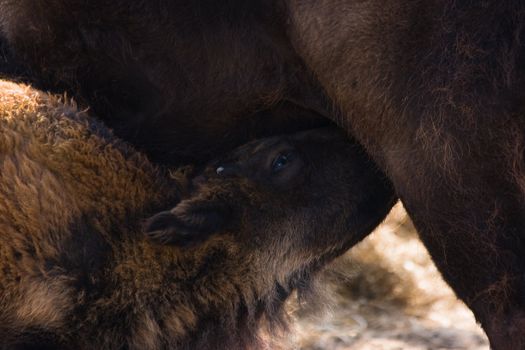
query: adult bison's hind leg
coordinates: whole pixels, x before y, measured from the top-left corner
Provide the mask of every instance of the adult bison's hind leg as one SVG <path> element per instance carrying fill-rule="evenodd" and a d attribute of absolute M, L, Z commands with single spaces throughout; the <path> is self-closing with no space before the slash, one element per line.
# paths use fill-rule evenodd
<path fill-rule="evenodd" d="M 467 133 L 455 123 L 446 123 L 437 130 L 435 123 L 423 119 L 415 135 L 427 135 L 423 138 L 415 138 L 405 164 L 390 164 L 390 169 L 397 190 L 417 228 L 420 236 L 446 280 L 473 311 L 487 333 L 493 349 L 525 349 L 525 164 L 523 159 L 525 147 L 522 122 L 519 117 L 502 113 L 496 118 L 479 119 L 476 128 Z"/>
<path fill-rule="evenodd" d="M 333 119 L 355 136 L 390 179 L 413 220 L 423 241 L 445 279 L 472 310 L 487 333 L 494 350 L 525 350 L 525 113 L 525 63 L 524 33 L 525 29 L 525 5 L 516 1 L 411 1 L 389 0 L 352 1 L 334 0 L 312 1 L 288 0 L 290 17 L 290 36 L 297 50 L 342 114 Z"/>

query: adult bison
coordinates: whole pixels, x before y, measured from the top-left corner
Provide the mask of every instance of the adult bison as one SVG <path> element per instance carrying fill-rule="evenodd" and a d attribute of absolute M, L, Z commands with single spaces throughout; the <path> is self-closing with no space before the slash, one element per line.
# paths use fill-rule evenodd
<path fill-rule="evenodd" d="M 24 72 L 42 87 L 69 90 L 105 118 L 117 133 L 150 154 L 157 161 L 174 163 L 190 160 L 202 160 L 250 138 L 283 130 L 297 130 L 319 122 L 322 116 L 332 119 L 354 135 L 389 176 L 444 277 L 475 314 L 487 332 L 494 349 L 521 349 L 525 347 L 525 253 L 524 241 L 525 201 L 525 130 L 523 81 L 525 76 L 525 3 L 514 0 L 457 1 L 453 0 L 264 0 L 242 1 L 178 0 L 125 1 L 39 0 L 0 0 L 0 24 L 12 55 L 26 66 Z M 284 117 L 292 111 L 295 118 Z"/>

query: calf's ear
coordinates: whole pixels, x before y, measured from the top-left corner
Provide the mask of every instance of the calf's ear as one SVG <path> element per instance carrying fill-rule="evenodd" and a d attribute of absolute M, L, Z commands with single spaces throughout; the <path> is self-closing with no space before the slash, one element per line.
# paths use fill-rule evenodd
<path fill-rule="evenodd" d="M 219 232 L 226 227 L 231 217 L 231 211 L 226 204 L 218 202 L 195 199 L 189 199 L 181 202 L 175 207 L 169 211 L 165 211 L 155 215 L 147 220 L 144 226 L 144 232 L 149 239 L 160 244 L 168 244 L 180 246 L 185 246 L 195 244 L 203 241 L 212 235 Z"/>

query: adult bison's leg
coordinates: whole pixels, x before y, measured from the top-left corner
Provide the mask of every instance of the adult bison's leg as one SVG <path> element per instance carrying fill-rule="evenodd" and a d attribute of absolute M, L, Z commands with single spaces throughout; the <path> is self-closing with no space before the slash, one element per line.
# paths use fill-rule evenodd
<path fill-rule="evenodd" d="M 331 0 L 311 1 L 288 0 L 290 15 L 290 37 L 297 51 L 342 112 L 337 121 L 358 138 L 391 179 L 439 269 L 460 298 L 466 302 L 486 331 L 494 349 L 525 349 L 525 128 L 524 101 L 525 53 L 524 49 L 525 5 L 514 1 L 487 1 L 483 2 L 378 0 L 358 1 Z"/>
<path fill-rule="evenodd" d="M 422 125 L 417 132 L 442 133 L 425 146 L 423 141 L 410 142 L 411 148 L 408 159 L 387 165 L 397 190 L 415 224 L 422 239 L 444 277 L 457 293 L 473 311 L 487 333 L 494 349 L 525 349 L 525 305 L 524 232 L 525 224 L 523 154 L 525 144 L 521 132 L 525 128 L 507 119 L 507 127 L 514 130 L 503 130 L 504 125 L 498 121 L 490 131 L 477 132 L 479 136 L 462 136 L 443 126 L 439 131 L 429 125 Z M 489 144 L 484 144 L 491 136 L 495 138 Z"/>

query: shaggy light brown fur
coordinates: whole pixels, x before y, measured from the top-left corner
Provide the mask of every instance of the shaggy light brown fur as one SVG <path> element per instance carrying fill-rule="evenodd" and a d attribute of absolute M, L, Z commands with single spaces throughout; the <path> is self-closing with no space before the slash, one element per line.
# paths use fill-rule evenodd
<path fill-rule="evenodd" d="M 137 225 L 144 212 L 167 201 L 174 193 L 168 179 L 164 176 L 142 156 L 114 138 L 102 125 L 78 111 L 74 105 L 65 103 L 60 99 L 21 85 L 0 81 L 0 295 L 0 333 L 3 344 L 10 344 L 33 334 L 61 332 L 71 319 L 71 314 L 84 298 L 74 289 L 80 278 L 95 278 L 87 268 L 97 263 L 104 249 L 110 249 L 111 242 L 128 231 L 127 224 Z M 87 224 L 96 235 L 88 237 Z M 101 251 L 91 251 L 99 242 Z M 92 248 L 88 242 L 96 243 Z"/>

